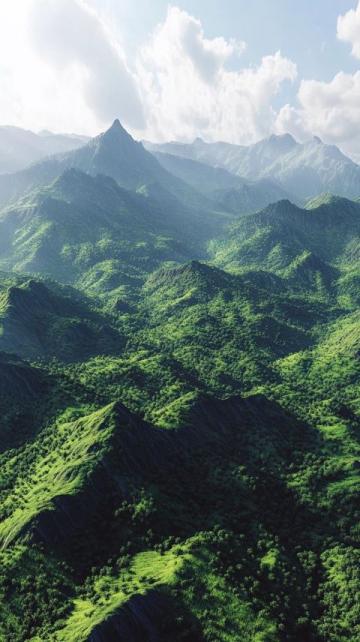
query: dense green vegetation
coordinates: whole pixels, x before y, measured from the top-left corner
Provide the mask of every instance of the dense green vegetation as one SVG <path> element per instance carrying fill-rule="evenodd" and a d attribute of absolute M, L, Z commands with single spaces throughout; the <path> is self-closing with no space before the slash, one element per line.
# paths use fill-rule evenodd
<path fill-rule="evenodd" d="M 166 173 L 116 125 L 105 137 L 76 152 L 76 169 L 64 168 L 70 157 L 41 164 L 42 176 L 51 175 L 48 186 L 41 181 L 0 212 L 0 408 L 0 642 L 147 642 L 357 642 L 360 636 L 359 598 L 360 382 L 359 250 L 360 246 L 360 204 L 341 198 L 321 196 L 302 209 L 285 200 L 237 218 L 231 210 L 206 209 L 206 197 L 190 185 L 186 207 L 176 178 L 165 191 Z M 87 166 L 90 148 L 96 158 L 95 169 Z M 107 176 L 95 174 L 99 162 Z M 218 171 L 218 181 L 231 181 Z"/>

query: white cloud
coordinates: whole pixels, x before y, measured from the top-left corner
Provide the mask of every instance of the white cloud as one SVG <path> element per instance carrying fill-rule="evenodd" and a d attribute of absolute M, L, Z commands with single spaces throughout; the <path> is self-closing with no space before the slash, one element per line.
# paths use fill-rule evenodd
<path fill-rule="evenodd" d="M 301 109 L 296 108 L 289 104 L 285 104 L 280 110 L 277 117 L 275 125 L 275 132 L 279 134 L 291 133 L 297 141 L 305 141 L 309 136 L 310 132 L 307 128 L 304 122 L 304 115 Z"/>
<path fill-rule="evenodd" d="M 315 134 L 327 142 L 339 145 L 349 154 L 360 157 L 360 127 L 358 113 L 360 101 L 360 71 L 352 74 L 339 71 L 330 82 L 309 79 L 300 81 L 297 105 L 285 105 L 277 113 L 272 104 L 285 81 L 294 81 L 297 73 L 295 64 L 279 52 L 264 57 L 257 66 L 245 67 L 240 63 L 245 42 L 220 37 L 208 38 L 199 20 L 176 6 L 170 6 L 164 18 L 130 62 L 108 26 L 87 4 L 92 0 L 12 0 L 0 2 L 0 123 L 17 125 L 34 129 L 46 128 L 61 131 L 69 130 L 92 134 L 107 126 L 113 118 L 119 117 L 135 136 L 162 140 L 173 138 L 188 140 L 198 135 L 210 140 L 220 139 L 246 144 L 272 133 L 288 131 L 300 140 Z M 338 17 L 337 34 L 339 39 L 351 45 L 353 55 L 360 59 L 360 1 L 358 7 Z"/>
<path fill-rule="evenodd" d="M 360 160 L 360 125 L 359 116 L 360 94 L 360 70 L 353 73 L 346 73 L 340 70 L 329 82 L 314 80 L 302 80 L 297 96 L 298 100 L 297 107 L 286 105 L 280 110 L 276 123 L 276 130 L 280 133 L 287 131 L 299 139 L 304 139 L 316 134 L 326 142 L 340 146 L 342 150 L 356 160 Z M 357 7 L 338 17 L 337 26 L 337 38 L 352 45 L 352 55 L 360 59 L 360 1 Z"/>
<path fill-rule="evenodd" d="M 246 46 L 244 42 L 232 40 L 226 41 L 222 36 L 210 40 L 205 38 L 201 22 L 192 16 L 176 7 L 169 7 L 165 22 L 157 27 L 153 40 L 151 55 L 157 57 L 158 67 L 162 65 L 162 56 L 165 56 L 164 61 L 176 62 L 185 56 L 192 64 L 194 69 L 205 82 L 210 82 L 215 80 L 217 74 L 227 60 L 235 53 L 242 53 Z"/>
<path fill-rule="evenodd" d="M 232 56 L 237 55 L 243 51 L 244 43 L 222 38 L 206 39 L 200 22 L 178 7 L 170 7 L 164 22 L 158 26 L 149 41 L 141 50 L 137 64 L 137 72 L 142 89 L 148 117 L 148 135 L 153 138 L 175 138 L 190 139 L 196 135 L 245 143 L 252 141 L 270 132 L 276 116 L 271 105 L 273 98 L 278 92 L 283 81 L 296 79 L 296 65 L 278 52 L 273 55 L 265 56 L 258 67 L 229 71 L 226 64 Z"/>
<path fill-rule="evenodd" d="M 298 94 L 299 107 L 295 108 L 287 105 L 281 109 L 277 120 L 276 127 L 278 132 L 289 132 L 299 139 L 303 139 L 312 135 L 317 135 L 326 142 L 338 145 L 347 153 L 357 158 L 360 153 L 360 130 L 359 115 L 360 93 L 360 71 L 353 74 L 347 74 L 341 71 L 329 82 L 306 80 L 301 82 Z"/>
<path fill-rule="evenodd" d="M 108 125 L 112 118 L 121 117 L 127 126 L 140 127 L 144 125 L 142 106 L 135 78 L 127 66 L 123 53 L 97 15 L 91 11 L 82 0 L 12 0 L 0 3 L 0 123 L 16 125 L 33 129 L 45 129 L 93 134 Z"/>
<path fill-rule="evenodd" d="M 248 143 L 272 132 L 276 115 L 271 103 L 285 81 L 293 81 L 296 76 L 296 65 L 278 52 L 264 57 L 256 67 L 241 67 L 241 55 L 245 47 L 245 42 L 220 37 L 206 38 L 201 22 L 189 14 L 173 6 L 169 8 L 164 20 L 132 59 L 132 67 L 108 25 L 87 5 L 90 0 L 13 0 L 0 3 L 0 123 L 17 125 L 34 129 L 70 130 L 92 134 L 108 125 L 117 116 L 135 136 L 158 139 L 203 137 Z"/>
<path fill-rule="evenodd" d="M 142 107 L 135 79 L 126 65 L 123 53 L 112 39 L 110 34 L 97 16 L 80 0 L 36 0 L 31 15 L 30 29 L 35 46 L 39 53 L 59 71 L 80 68 L 82 72 L 82 85 L 86 102 L 100 121 L 106 123 L 118 116 L 133 128 L 142 129 L 145 123 Z"/>
<path fill-rule="evenodd" d="M 338 17 L 337 26 L 337 38 L 352 45 L 352 55 L 360 60 L 360 2 L 359 2 L 356 9 L 352 9 L 343 15 Z"/>

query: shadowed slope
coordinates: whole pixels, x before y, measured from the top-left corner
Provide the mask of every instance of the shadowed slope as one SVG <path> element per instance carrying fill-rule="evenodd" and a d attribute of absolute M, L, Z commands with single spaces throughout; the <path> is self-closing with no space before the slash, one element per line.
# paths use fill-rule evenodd
<path fill-rule="evenodd" d="M 65 361 L 83 360 L 92 354 L 111 353 L 120 351 L 125 342 L 119 333 L 113 329 L 104 317 L 93 311 L 81 299 L 73 298 L 64 292 L 65 296 L 51 291 L 44 283 L 29 279 L 19 286 L 11 286 L 0 293 L 0 349 L 17 354 L 26 358 L 56 357 Z"/>

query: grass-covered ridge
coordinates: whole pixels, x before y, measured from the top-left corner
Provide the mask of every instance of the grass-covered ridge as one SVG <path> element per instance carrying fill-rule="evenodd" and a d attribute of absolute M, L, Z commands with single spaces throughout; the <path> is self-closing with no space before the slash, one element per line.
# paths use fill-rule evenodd
<path fill-rule="evenodd" d="M 114 422 L 111 417 L 115 406 L 111 405 L 73 423 L 66 423 L 55 426 L 51 437 L 53 443 L 48 444 L 43 456 L 35 456 L 29 467 L 26 475 L 18 481 L 10 493 L 4 499 L 2 503 L 3 519 L 0 529 L 1 546 L 6 547 L 41 511 L 53 509 L 53 500 L 63 495 L 72 495 L 79 491 L 94 467 L 101 460 L 108 445 L 109 439 L 114 429 Z M 11 459 L 5 464 L 10 470 L 14 463 Z"/>
<path fill-rule="evenodd" d="M 173 551 L 171 550 L 162 555 L 154 551 L 140 553 L 135 556 L 129 568 L 117 577 L 105 576 L 96 578 L 90 589 L 91 597 L 87 598 L 79 598 L 74 601 L 73 609 L 64 628 L 60 630 L 55 634 L 53 639 L 59 642 L 86 642 L 95 627 L 114 615 L 133 595 L 141 595 L 160 586 L 174 584 L 177 575 L 188 554 L 185 550 L 178 548 Z"/>

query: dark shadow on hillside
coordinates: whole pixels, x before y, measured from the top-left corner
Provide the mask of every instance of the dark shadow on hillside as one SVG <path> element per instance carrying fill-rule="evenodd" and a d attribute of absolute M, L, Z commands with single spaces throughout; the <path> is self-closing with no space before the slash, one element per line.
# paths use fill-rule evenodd
<path fill-rule="evenodd" d="M 86 642 L 165 642 L 181 640 L 181 642 L 203 642 L 204 638 L 197 622 L 185 609 L 182 604 L 181 611 L 178 604 L 168 596 L 158 591 L 151 591 L 144 595 L 136 595 L 132 597 L 110 617 L 96 626 L 88 638 Z M 177 624 L 177 619 L 181 613 L 181 624 Z"/>
<path fill-rule="evenodd" d="M 59 496 L 54 501 L 54 509 L 42 512 L 26 531 L 67 560 L 78 577 L 86 575 L 91 565 L 101 565 L 125 548 L 130 554 L 151 547 L 170 536 L 186 538 L 201 530 L 211 529 L 216 523 L 233 530 L 255 528 L 259 513 L 268 530 L 278 534 L 284 545 L 307 541 L 307 533 L 322 532 L 321 520 L 299 503 L 295 494 L 286 487 L 284 478 L 290 464 L 296 467 L 308 452 L 316 453 L 321 445 L 318 433 L 288 414 L 277 404 L 261 396 L 244 399 L 236 397 L 223 401 L 207 397 L 200 398 L 185 418 L 185 427 L 172 431 L 163 430 L 146 423 L 126 410 L 120 403 L 115 406 L 116 427 L 110 450 L 88 478 L 83 490 L 75 496 Z M 151 499 L 151 509 L 142 518 L 136 517 L 131 507 L 142 491 Z"/>

